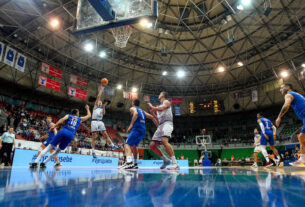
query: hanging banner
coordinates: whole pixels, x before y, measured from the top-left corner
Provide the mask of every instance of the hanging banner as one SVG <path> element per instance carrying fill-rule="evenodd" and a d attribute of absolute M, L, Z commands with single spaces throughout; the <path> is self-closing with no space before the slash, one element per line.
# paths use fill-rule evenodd
<path fill-rule="evenodd" d="M 252 90 L 252 102 L 257 102 L 258 100 L 258 91 L 256 90 Z"/>
<path fill-rule="evenodd" d="M 249 90 L 245 90 L 247 91 L 242 91 L 233 93 L 235 99 L 243 98 L 251 96 L 251 91 Z"/>
<path fill-rule="evenodd" d="M 42 62 L 41 71 L 57 78 L 61 79 L 62 77 L 62 71 L 57 68 L 54 67 L 46 63 Z"/>
<path fill-rule="evenodd" d="M 72 74 L 70 76 L 70 82 L 80 86 L 87 87 L 88 83 L 88 80 Z"/>
<path fill-rule="evenodd" d="M 126 92 L 128 91 L 123 91 L 123 96 L 125 99 L 129 99 L 133 100 L 138 99 L 138 93 Z"/>
<path fill-rule="evenodd" d="M 171 104 L 176 105 L 181 105 L 182 103 L 182 98 L 176 97 L 171 97 L 170 99 L 169 97 L 169 102 L 170 100 Z"/>
<path fill-rule="evenodd" d="M 15 66 L 16 69 L 22 72 L 24 72 L 27 58 L 23 54 L 19 53 L 18 53 L 16 61 Z"/>
<path fill-rule="evenodd" d="M 113 88 L 106 86 L 104 89 L 104 93 L 107 95 L 114 96 L 115 94 L 115 90 Z"/>
<path fill-rule="evenodd" d="M 60 86 L 61 86 L 60 82 L 58 82 L 54 80 L 41 75 L 40 75 L 38 80 L 38 84 L 45 87 L 50 88 L 57 91 L 60 91 Z"/>
<path fill-rule="evenodd" d="M 0 61 L 2 61 L 5 47 L 5 44 L 1 42 L 0 43 Z"/>
<path fill-rule="evenodd" d="M 11 47 L 7 47 L 4 60 L 4 63 L 12 67 L 14 66 L 14 62 L 16 54 L 16 50 L 12 49 Z"/>
<path fill-rule="evenodd" d="M 87 99 L 87 92 L 76 88 L 70 86 L 68 89 L 68 95 L 79 98 L 85 100 Z"/>
<path fill-rule="evenodd" d="M 175 106 L 174 109 L 175 113 L 174 111 L 175 115 L 176 116 L 181 116 L 181 110 L 180 106 Z"/>
<path fill-rule="evenodd" d="M 278 79 L 280 80 L 273 81 L 268 83 L 263 86 L 265 92 L 269 92 L 274 90 L 278 88 L 280 88 L 280 87 L 283 83 L 283 79 Z"/>

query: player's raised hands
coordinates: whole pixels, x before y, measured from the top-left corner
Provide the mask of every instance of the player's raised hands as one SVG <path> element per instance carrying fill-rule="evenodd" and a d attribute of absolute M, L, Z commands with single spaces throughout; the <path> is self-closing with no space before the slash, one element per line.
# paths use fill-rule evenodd
<path fill-rule="evenodd" d="M 85 107 L 86 110 L 90 110 L 90 108 L 88 104 L 86 104 Z"/>

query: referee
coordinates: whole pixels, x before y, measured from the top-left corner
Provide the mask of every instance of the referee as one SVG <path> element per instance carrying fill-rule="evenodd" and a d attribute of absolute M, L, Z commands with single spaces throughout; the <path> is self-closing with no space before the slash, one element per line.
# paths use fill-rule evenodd
<path fill-rule="evenodd" d="M 8 131 L 3 134 L 0 139 L 0 157 L 2 164 L 4 161 L 5 165 L 5 166 L 9 166 L 13 145 L 13 143 L 15 148 L 15 134 L 12 127 L 10 127 Z M 3 155 L 6 154 L 6 156 Z"/>

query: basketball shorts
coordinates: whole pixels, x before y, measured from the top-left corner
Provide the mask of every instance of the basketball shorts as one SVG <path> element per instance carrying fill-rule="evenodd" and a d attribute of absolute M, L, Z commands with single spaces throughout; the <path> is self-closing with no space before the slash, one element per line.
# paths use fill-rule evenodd
<path fill-rule="evenodd" d="M 41 143 L 46 147 L 47 147 L 55 136 L 53 137 L 48 138 L 43 142 Z"/>
<path fill-rule="evenodd" d="M 53 147 L 56 147 L 58 145 L 61 150 L 63 150 L 70 144 L 74 137 L 74 133 L 66 129 L 61 129 L 52 140 L 50 143 L 51 145 L 52 143 Z"/>
<path fill-rule="evenodd" d="M 138 145 L 142 140 L 144 138 L 146 134 L 146 130 L 145 129 L 141 129 L 136 128 L 132 129 L 132 130 L 128 136 L 127 141 L 126 139 L 126 144 L 131 145 L 129 146 L 134 146 L 134 145 L 138 146 Z"/>
<path fill-rule="evenodd" d="M 259 153 L 263 150 L 261 150 L 261 146 L 257 145 L 259 146 L 255 146 L 254 151 L 254 153 Z"/>
<path fill-rule="evenodd" d="M 260 145 L 266 146 L 269 142 L 270 147 L 271 146 L 275 145 L 274 144 L 273 130 L 272 132 L 272 130 L 266 130 L 265 133 L 268 137 L 268 139 L 265 137 L 263 133 L 261 134 Z"/>
<path fill-rule="evenodd" d="M 92 121 L 91 124 L 91 132 L 102 132 L 106 131 L 105 125 L 104 125 L 103 121 Z"/>
<path fill-rule="evenodd" d="M 162 140 L 162 138 L 171 138 L 171 137 L 173 130 L 173 122 L 165 122 L 158 126 L 158 127 L 152 139 L 153 141 L 157 141 L 161 142 Z"/>

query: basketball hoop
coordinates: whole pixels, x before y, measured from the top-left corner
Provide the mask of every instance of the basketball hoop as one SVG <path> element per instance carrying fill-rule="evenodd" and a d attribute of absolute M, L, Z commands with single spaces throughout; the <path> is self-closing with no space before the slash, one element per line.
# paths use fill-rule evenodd
<path fill-rule="evenodd" d="M 126 26 L 116 27 L 111 29 L 111 31 L 115 39 L 115 46 L 119 47 L 120 48 L 125 48 L 127 44 L 128 40 L 130 37 L 132 33 L 132 28 L 128 25 L 124 25 Z"/>

